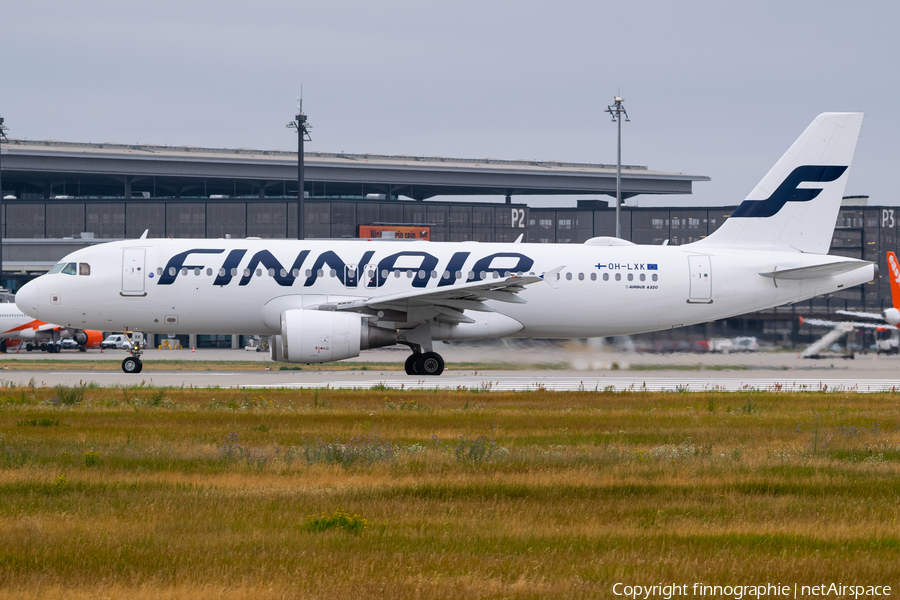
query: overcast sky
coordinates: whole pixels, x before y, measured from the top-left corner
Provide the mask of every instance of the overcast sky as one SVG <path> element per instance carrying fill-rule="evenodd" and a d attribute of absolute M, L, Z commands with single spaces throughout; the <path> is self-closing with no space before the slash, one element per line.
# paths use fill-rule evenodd
<path fill-rule="evenodd" d="M 620 91 L 632 121 L 623 125 L 623 163 L 712 177 L 712 182 L 696 183 L 687 204 L 738 204 L 819 112 L 862 110 L 866 115 L 846 193 L 870 195 L 872 204 L 900 204 L 890 178 L 899 163 L 898 75 L 900 2 L 736 2 L 474 1 L 233 1 L 155 0 L 146 2 L 65 0 L 3 3 L 0 48 L 0 111 L 13 138 L 293 150 L 296 134 L 284 127 L 294 114 L 301 83 L 305 110 L 315 130 L 307 150 L 616 163 L 616 127 L 602 111 Z"/>

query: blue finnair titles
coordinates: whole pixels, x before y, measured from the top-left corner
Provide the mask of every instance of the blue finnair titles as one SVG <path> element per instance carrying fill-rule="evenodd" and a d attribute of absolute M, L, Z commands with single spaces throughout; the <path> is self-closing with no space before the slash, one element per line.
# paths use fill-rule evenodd
<path fill-rule="evenodd" d="M 439 258 L 432 253 L 416 250 L 395 252 L 381 258 L 369 274 L 361 272 L 377 253 L 373 250 L 364 251 L 357 263 L 347 262 L 333 250 L 318 253 L 308 268 L 302 268 L 311 251 L 306 249 L 299 252 L 287 268 L 267 249 L 253 253 L 248 262 L 239 269 L 248 250 L 243 248 L 233 249 L 222 259 L 225 248 L 192 248 L 170 257 L 165 266 L 158 268 L 156 286 L 172 286 L 180 275 L 209 270 L 209 275 L 216 274 L 211 286 L 227 286 L 240 275 L 239 286 L 247 286 L 257 273 L 262 274 L 263 269 L 279 286 L 291 287 L 298 278 L 304 277 L 302 287 L 313 287 L 325 273 L 325 268 L 334 272 L 333 276 L 346 288 L 356 288 L 362 279 L 364 288 L 381 288 L 393 273 L 416 273 L 410 283 L 413 288 L 426 288 L 439 263 Z M 532 269 L 535 260 L 520 252 L 495 252 L 476 259 L 467 272 L 462 269 L 472 252 L 456 252 L 449 260 L 435 287 L 446 287 L 464 279 L 466 283 L 483 280 L 487 277 L 507 277 L 512 273 L 526 273 Z M 148 278 L 153 279 L 155 274 L 151 271 Z"/>

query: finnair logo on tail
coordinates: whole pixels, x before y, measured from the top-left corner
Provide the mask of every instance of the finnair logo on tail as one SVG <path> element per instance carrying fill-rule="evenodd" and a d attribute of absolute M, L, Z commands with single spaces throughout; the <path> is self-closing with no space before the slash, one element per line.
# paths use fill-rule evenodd
<path fill-rule="evenodd" d="M 846 166 L 833 166 L 818 165 L 814 166 L 800 166 L 793 170 L 767 199 L 761 200 L 744 200 L 730 217 L 752 217 L 763 218 L 770 217 L 778 213 L 787 202 L 807 202 L 814 199 L 821 193 L 822 189 L 803 188 L 798 190 L 799 185 L 804 182 L 823 183 L 833 182 L 841 176 L 847 168 Z"/>

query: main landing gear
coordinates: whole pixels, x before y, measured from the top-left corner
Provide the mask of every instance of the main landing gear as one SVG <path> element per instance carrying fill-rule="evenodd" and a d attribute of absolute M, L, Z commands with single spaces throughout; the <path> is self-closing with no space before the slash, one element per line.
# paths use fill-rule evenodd
<path fill-rule="evenodd" d="M 143 352 L 142 345 L 142 335 L 140 334 L 133 337 L 129 337 L 129 344 L 128 351 L 131 355 L 122 361 L 122 368 L 123 372 L 131 374 L 136 374 L 141 372 L 143 367 L 140 357 Z M 125 336 L 128 336 L 127 331 Z"/>
<path fill-rule="evenodd" d="M 415 375 L 436 376 L 441 375 L 444 369 L 444 360 L 440 355 L 434 352 L 414 352 L 414 353 L 408 357 L 405 363 L 405 372 L 409 375 Z"/>

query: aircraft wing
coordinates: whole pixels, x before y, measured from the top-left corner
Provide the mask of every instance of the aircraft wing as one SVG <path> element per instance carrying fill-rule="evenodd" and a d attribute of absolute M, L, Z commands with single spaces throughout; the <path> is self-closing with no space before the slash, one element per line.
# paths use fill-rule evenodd
<path fill-rule="evenodd" d="M 850 321 L 836 321 L 811 318 L 802 318 L 801 323 L 813 326 L 830 327 L 835 327 L 871 329 L 883 330 L 888 329 L 897 329 L 896 327 L 883 323 L 856 322 Z M 846 311 L 837 311 L 846 313 Z"/>
<path fill-rule="evenodd" d="M 539 276 L 534 275 L 501 277 L 496 279 L 476 281 L 439 288 L 424 289 L 343 302 L 333 305 L 333 310 L 352 310 L 364 307 L 375 309 L 394 310 L 407 313 L 407 322 L 422 322 L 432 319 L 448 323 L 469 323 L 475 321 L 463 313 L 467 310 L 482 312 L 495 312 L 492 308 L 483 302 L 489 300 L 519 304 L 527 302 L 517 295 L 528 285 L 544 281 L 555 283 L 556 274 L 564 267 L 558 267 Z"/>
<path fill-rule="evenodd" d="M 842 315 L 868 319 L 875 320 L 884 321 L 883 315 L 876 313 L 871 313 L 861 312 L 842 310 L 838 310 L 834 313 Z"/>

